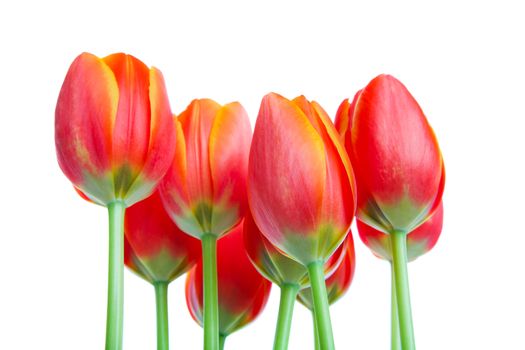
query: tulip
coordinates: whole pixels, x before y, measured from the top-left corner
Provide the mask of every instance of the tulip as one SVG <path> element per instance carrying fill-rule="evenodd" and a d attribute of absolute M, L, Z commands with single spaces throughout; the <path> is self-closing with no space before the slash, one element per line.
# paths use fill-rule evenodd
<path fill-rule="evenodd" d="M 203 257 L 205 306 L 204 313 L 204 324 L 205 350 L 217 350 L 219 346 L 217 295 L 216 240 L 225 235 L 235 226 L 240 223 L 246 208 L 246 182 L 251 134 L 249 119 L 243 107 L 238 103 L 232 103 L 222 106 L 209 99 L 193 101 L 183 113 L 177 118 L 176 125 L 177 140 L 176 151 L 172 164 L 160 186 L 161 198 L 170 217 L 183 232 L 201 240 Z"/>
<path fill-rule="evenodd" d="M 302 96 L 291 101 L 274 93 L 266 95 L 262 102 L 253 137 L 252 147 L 250 152 L 248 197 L 250 208 L 257 226 L 270 242 L 286 254 L 308 268 L 313 293 L 316 316 L 322 345 L 324 349 L 333 349 L 334 345 L 324 278 L 323 265 L 344 239 L 349 231 L 355 210 L 356 195 L 353 171 L 339 136 L 325 111 L 315 102 L 310 102 Z"/>
<path fill-rule="evenodd" d="M 157 346 L 159 350 L 169 350 L 167 296 L 167 291 L 169 283 L 186 272 L 197 263 L 201 254 L 199 241 L 194 238 L 183 233 L 172 221 L 164 209 L 157 190 L 153 195 L 129 208 L 125 215 L 125 249 L 124 253 L 126 266 L 153 285 L 155 290 L 157 313 Z"/>
<path fill-rule="evenodd" d="M 293 313 L 294 302 L 299 290 L 309 286 L 308 271 L 306 267 L 287 256 L 273 245 L 260 231 L 256 225 L 251 215 L 248 211 L 244 220 L 244 242 L 247 254 L 250 260 L 259 273 L 272 282 L 280 287 L 280 298 L 279 313 L 276 328 L 276 333 L 274 343 L 274 350 L 281 349 L 287 349 Z M 325 275 L 330 276 L 341 262 L 344 254 L 343 244 L 336 251 L 328 260 L 325 265 Z"/>
<path fill-rule="evenodd" d="M 367 247 L 369 247 L 374 254 L 380 258 L 390 262 L 392 269 L 392 310 L 391 314 L 392 320 L 392 349 L 401 349 L 399 334 L 399 327 L 397 311 L 397 307 L 393 266 L 392 264 L 393 258 L 390 236 L 379 231 L 357 220 L 357 225 L 360 237 Z M 435 246 L 441 233 L 443 221 L 443 206 L 441 202 L 434 214 L 425 222 L 407 235 L 407 260 L 410 262 L 429 251 Z"/>
<path fill-rule="evenodd" d="M 58 163 L 67 178 L 91 201 L 107 207 L 109 214 L 109 263 L 108 304 L 106 338 L 106 349 L 122 349 L 123 274 L 124 246 L 123 224 L 125 208 L 149 196 L 167 170 L 173 157 L 175 138 L 174 128 L 162 73 L 154 68 L 149 69 L 145 64 L 132 56 L 123 54 L 114 54 L 101 59 L 89 53 L 83 53 L 76 58 L 69 69 L 59 95 L 55 115 L 55 140 Z"/>
<path fill-rule="evenodd" d="M 271 288 L 271 283 L 259 274 L 250 262 L 244 248 L 243 237 L 243 225 L 240 224 L 218 242 L 217 255 L 219 318 L 220 348 L 222 350 L 227 336 L 253 321 L 263 310 L 267 302 Z M 203 317 L 203 265 L 200 261 L 188 274 L 186 282 L 186 299 L 188 308 L 194 320 L 202 327 L 204 322 Z"/>
<path fill-rule="evenodd" d="M 334 303 L 342 297 L 349 288 L 353 278 L 355 269 L 355 253 L 353 239 L 350 233 L 345 240 L 342 251 L 342 260 L 335 270 L 326 280 L 326 286 L 328 294 L 328 301 L 330 305 Z M 298 292 L 297 300 L 311 311 L 314 321 L 314 330 L 316 349 L 320 346 L 318 337 L 318 333 L 315 324 L 315 318 L 313 308 L 312 292 L 310 288 L 306 288 Z"/>
<path fill-rule="evenodd" d="M 340 108 L 337 122 L 355 171 L 358 193 L 357 200 L 357 216 L 360 221 L 391 236 L 393 264 L 402 343 L 404 349 L 415 349 L 408 282 L 406 238 L 408 233 L 414 230 L 434 213 L 441 200 L 445 178 L 443 161 L 435 135 L 420 107 L 404 85 L 396 79 L 387 75 L 380 75 L 374 79 L 357 95 L 351 105 L 346 100 Z"/>

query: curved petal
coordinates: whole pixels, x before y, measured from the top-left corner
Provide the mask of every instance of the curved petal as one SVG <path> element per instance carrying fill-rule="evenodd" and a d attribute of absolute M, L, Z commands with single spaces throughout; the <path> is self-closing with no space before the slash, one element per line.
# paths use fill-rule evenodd
<path fill-rule="evenodd" d="M 123 166 L 129 166 L 131 174 L 138 174 L 138 170 L 142 167 L 147 155 L 150 132 L 150 103 L 148 94 L 149 86 L 149 68 L 141 61 L 130 55 L 118 53 L 103 58 L 103 60 L 113 72 L 119 88 L 119 99 L 117 112 L 113 122 L 112 145 L 112 165 L 115 169 L 119 169 Z M 129 179 L 127 185 L 132 184 Z"/>
<path fill-rule="evenodd" d="M 335 119 L 334 126 L 335 124 L 336 129 L 343 139 L 344 139 L 346 133 L 349 129 L 348 124 L 349 126 L 349 116 L 350 104 L 349 99 L 344 99 L 338 108 Z"/>
<path fill-rule="evenodd" d="M 183 136 L 176 132 L 174 120 L 171 110 L 163 76 L 161 72 L 156 68 L 152 68 L 149 72 L 149 97 L 151 112 L 147 150 L 147 155 L 141 166 L 140 173 L 132 185 L 129 190 L 127 202 L 134 203 L 148 195 L 163 177 L 172 163 L 176 147 L 179 142 L 176 137 L 181 138 L 183 143 Z"/>
<path fill-rule="evenodd" d="M 238 224 L 244 214 L 246 205 L 246 186 L 250 145 L 252 136 L 250 124 L 247 113 L 239 103 L 235 102 L 224 106 L 217 113 L 212 126 L 209 139 L 209 159 L 213 190 L 213 206 L 211 224 L 213 232 L 221 234 Z"/>
<path fill-rule="evenodd" d="M 287 235 L 295 235 L 299 237 L 307 237 L 315 232 L 318 226 L 318 218 L 324 190 L 326 174 L 326 157 L 322 140 L 305 115 L 294 103 L 276 94 L 270 94 L 264 97 L 256 124 L 250 153 L 248 197 L 251 211 L 257 224 L 269 240 L 282 250 L 296 259 L 310 248 L 287 242 Z M 303 240 L 305 245 L 309 245 L 308 240 Z"/>
<path fill-rule="evenodd" d="M 111 169 L 112 125 L 116 114 L 119 97 L 118 86 L 112 71 L 100 58 L 88 53 L 83 53 L 76 58 L 69 69 L 59 95 L 55 113 L 55 139 L 58 162 L 62 170 L 72 183 L 97 201 L 103 204 L 107 203 L 113 199 L 113 183 L 109 173 Z"/>
<path fill-rule="evenodd" d="M 213 188 L 209 160 L 209 143 L 210 135 L 214 119 L 221 107 L 215 102 L 209 99 L 193 100 L 186 110 L 179 115 L 178 120 L 180 121 L 186 142 L 186 161 L 187 181 L 186 185 L 190 201 L 194 203 L 198 201 L 206 200 L 211 201 L 213 197 Z"/>

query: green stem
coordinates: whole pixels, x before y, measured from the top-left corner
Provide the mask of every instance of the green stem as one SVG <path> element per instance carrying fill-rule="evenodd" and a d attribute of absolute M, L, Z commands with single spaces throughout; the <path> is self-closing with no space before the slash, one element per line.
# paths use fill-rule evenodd
<path fill-rule="evenodd" d="M 279 311 L 274 342 L 274 350 L 286 350 L 288 347 L 289 338 L 291 325 L 294 307 L 295 299 L 299 290 L 299 286 L 296 284 L 282 284 L 281 289 Z"/>
<path fill-rule="evenodd" d="M 217 240 L 215 236 L 211 234 L 205 234 L 202 238 L 203 270 L 204 302 L 204 350 L 219 350 L 219 329 L 218 306 L 217 268 L 216 263 L 217 265 Z"/>
<path fill-rule="evenodd" d="M 335 348 L 330 317 L 328 300 L 324 275 L 324 267 L 322 262 L 315 262 L 308 265 L 308 271 L 309 275 L 314 306 L 314 312 L 319 338 L 321 350 L 332 350 Z"/>
<path fill-rule="evenodd" d="M 224 349 L 224 347 L 226 339 L 226 335 L 220 334 L 219 337 L 219 349 L 222 350 Z"/>
<path fill-rule="evenodd" d="M 168 282 L 156 282 L 154 284 L 156 299 L 157 326 L 157 350 L 169 350 L 169 338 L 168 315 L 168 307 L 167 296 Z"/>
<path fill-rule="evenodd" d="M 396 292 L 395 286 L 394 271 L 393 264 L 391 264 L 391 350 L 401 350 L 401 343 L 399 329 L 399 322 L 397 309 Z"/>
<path fill-rule="evenodd" d="M 315 350 L 320 350 L 320 344 L 318 332 L 316 323 L 315 318 L 315 312 L 316 311 L 312 310 L 312 315 L 314 334 L 314 340 Z"/>
<path fill-rule="evenodd" d="M 123 227 L 125 210 L 125 204 L 119 200 L 108 204 L 109 224 L 109 252 L 108 275 L 108 289 L 107 312 L 106 335 L 106 350 L 122 350 L 123 321 L 123 299 L 124 249 L 124 231 Z"/>
<path fill-rule="evenodd" d="M 409 286 L 407 263 L 406 232 L 394 231 L 390 235 L 392 244 L 393 256 L 393 267 L 395 286 L 396 291 L 397 311 L 399 322 L 400 335 L 401 339 L 401 343 L 403 350 L 415 350 L 415 343 L 411 310 Z"/>

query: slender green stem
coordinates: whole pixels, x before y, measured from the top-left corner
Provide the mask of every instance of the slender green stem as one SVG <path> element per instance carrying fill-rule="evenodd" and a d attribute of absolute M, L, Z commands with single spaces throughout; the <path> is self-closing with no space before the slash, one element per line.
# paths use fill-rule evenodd
<path fill-rule="evenodd" d="M 399 329 L 399 324 L 397 308 L 396 294 L 394 274 L 393 264 L 391 264 L 391 350 L 401 350 L 401 343 Z"/>
<path fill-rule="evenodd" d="M 228 336 L 221 334 L 219 336 L 219 346 L 220 350 L 223 350 L 225 345 L 226 337 Z"/>
<path fill-rule="evenodd" d="M 401 343 L 403 350 L 415 350 L 415 341 L 412 320 L 408 275 L 407 262 L 406 233 L 399 231 L 393 231 L 390 235 L 392 244 L 393 256 L 393 267 L 396 295 L 397 306 Z"/>
<path fill-rule="evenodd" d="M 295 300 L 296 297 L 299 290 L 299 285 L 295 284 L 282 284 L 281 289 L 279 311 L 274 342 L 274 350 L 286 350 L 288 346 L 290 332 Z"/>
<path fill-rule="evenodd" d="M 308 271 L 309 275 L 314 306 L 316 323 L 318 332 L 321 350 L 332 350 L 335 348 L 330 317 L 328 300 L 324 275 L 324 267 L 322 262 L 315 262 L 308 265 Z"/>
<path fill-rule="evenodd" d="M 320 345 L 318 332 L 315 317 L 315 312 L 312 308 L 313 332 L 314 330 L 314 340 L 315 350 L 320 350 Z"/>
<path fill-rule="evenodd" d="M 168 305 L 167 298 L 168 282 L 156 282 L 154 284 L 156 299 L 157 326 L 157 350 L 169 350 L 169 338 L 168 315 Z"/>
<path fill-rule="evenodd" d="M 122 350 L 123 321 L 123 300 L 124 248 L 124 232 L 123 228 L 125 208 L 125 204 L 119 200 L 108 204 L 109 222 L 109 253 L 108 276 L 108 289 L 107 312 L 106 335 L 106 350 Z"/>
<path fill-rule="evenodd" d="M 218 306 L 217 268 L 217 259 L 216 255 L 217 251 L 217 240 L 215 236 L 211 234 L 207 234 L 202 237 L 203 271 L 204 301 L 203 305 L 204 311 L 204 350 L 219 350 L 219 329 Z"/>

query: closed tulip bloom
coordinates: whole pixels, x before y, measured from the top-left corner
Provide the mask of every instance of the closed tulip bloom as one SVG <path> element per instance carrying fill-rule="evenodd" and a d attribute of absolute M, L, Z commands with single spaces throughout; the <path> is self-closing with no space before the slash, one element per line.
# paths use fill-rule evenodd
<path fill-rule="evenodd" d="M 345 141 L 345 145 L 354 167 L 358 191 L 357 217 L 364 223 L 386 233 L 396 230 L 406 232 L 410 232 L 429 217 L 436 209 L 441 200 L 445 178 L 443 161 L 435 135 L 420 107 L 404 85 L 392 76 L 380 75 L 374 79 L 362 90 L 356 94 L 352 103 L 344 101 L 339 109 L 336 123 Z"/>
<path fill-rule="evenodd" d="M 188 108 L 178 116 L 176 125 L 177 137 L 176 153 L 171 166 L 163 180 L 160 187 L 162 199 L 171 217 L 184 232 L 198 238 L 210 234 L 220 237 L 240 222 L 243 217 L 246 206 L 246 182 L 250 144 L 252 135 L 248 117 L 243 107 L 236 102 L 222 106 L 209 99 L 193 100 Z"/>
<path fill-rule="evenodd" d="M 221 339 L 221 349 L 224 344 L 225 338 L 232 333 L 254 320 L 262 311 L 268 299 L 272 283 L 258 273 L 249 260 L 244 248 L 243 237 L 243 224 L 236 226 L 227 236 L 218 241 L 217 258 L 218 280 L 219 320 L 219 331 Z M 188 307 L 193 318 L 199 325 L 203 326 L 203 268 L 202 263 L 198 263 L 188 274 L 186 284 L 186 299 Z"/>
<path fill-rule="evenodd" d="M 150 68 L 133 56 L 120 53 L 101 58 L 84 52 L 76 58 L 69 69 L 59 95 L 55 112 L 55 143 L 59 166 L 78 191 L 90 201 L 108 207 L 109 219 L 109 247 L 108 302 L 106 338 L 106 350 L 118 350 L 122 348 L 124 236 L 123 231 L 124 212 L 127 207 L 149 196 L 169 167 L 174 153 L 175 137 L 174 126 L 163 78 L 159 70 Z"/>
<path fill-rule="evenodd" d="M 343 245 L 343 259 L 332 274 L 326 279 L 326 285 L 329 304 L 333 304 L 343 296 L 349 288 L 353 278 L 355 270 L 355 253 L 353 239 L 351 235 L 348 235 Z M 306 288 L 299 291 L 298 296 L 298 300 L 309 309 L 313 311 L 313 302 L 310 288 Z"/>
<path fill-rule="evenodd" d="M 151 196 L 144 200 L 135 204 L 126 211 L 125 218 L 125 264 L 133 271 L 146 280 L 154 285 L 156 297 L 157 313 L 157 345 L 159 350 L 169 350 L 168 313 L 167 291 L 169 283 L 187 271 L 197 263 L 201 256 L 200 241 L 182 232 L 172 221 L 164 209 L 159 193 L 155 191 Z"/>
<path fill-rule="evenodd" d="M 250 144 L 252 135 L 248 117 L 243 107 L 236 102 L 222 106 L 209 99 L 193 100 L 186 110 L 179 115 L 176 121 L 177 145 L 172 164 L 160 186 L 161 198 L 170 217 L 182 231 L 201 240 L 204 271 L 205 307 L 204 337 L 206 350 L 217 350 L 219 346 L 217 307 L 216 264 L 216 241 L 240 223 L 246 210 L 246 182 Z"/>
<path fill-rule="evenodd" d="M 115 201 L 121 201 L 129 206 L 149 195 L 167 170 L 173 157 L 175 138 L 172 116 L 163 77 L 160 71 L 155 68 L 149 68 L 133 56 L 120 53 L 101 58 L 88 53 L 83 53 L 76 58 L 69 69 L 58 98 L 55 116 L 55 135 L 56 149 L 59 165 L 70 181 L 95 203 L 107 205 Z"/>
<path fill-rule="evenodd" d="M 339 108 L 336 122 L 355 170 L 358 191 L 357 216 L 359 221 L 388 235 L 391 244 L 394 288 L 393 294 L 397 300 L 397 308 L 403 349 L 415 349 L 415 343 L 412 322 L 408 281 L 407 260 L 407 234 L 415 229 L 433 215 L 441 201 L 445 180 L 445 172 L 442 156 L 434 133 L 420 107 L 414 98 L 400 81 L 389 75 L 380 75 L 372 80 L 366 87 L 356 94 L 352 103 L 345 100 Z"/>
<path fill-rule="evenodd" d="M 253 219 L 249 211 L 244 220 L 244 242 L 247 254 L 256 269 L 265 277 L 280 287 L 281 291 L 280 299 L 279 314 L 276 326 L 276 332 L 274 345 L 274 349 L 287 349 L 295 299 L 299 290 L 307 287 L 310 285 L 307 268 L 301 264 L 287 256 L 270 242 L 260 231 Z M 342 244 L 328 260 L 325 264 L 325 276 L 330 276 L 341 263 L 345 255 L 344 244 Z"/>
<path fill-rule="evenodd" d="M 407 235 L 407 261 L 412 261 L 431 250 L 437 242 L 442 231 L 443 219 L 443 207 L 442 201 L 434 213 L 430 218 Z M 361 240 L 374 254 L 380 258 L 388 261 L 392 261 L 392 248 L 389 235 L 377 230 L 372 227 L 367 225 L 359 220 L 357 220 L 357 226 Z"/>
<path fill-rule="evenodd" d="M 356 195 L 353 171 L 339 136 L 328 116 L 318 103 L 312 102 L 301 96 L 291 101 L 279 95 L 272 93 L 264 97 L 261 106 L 256 124 L 250 153 L 248 197 L 251 211 L 257 225 L 269 241 L 286 254 L 308 268 L 314 292 L 318 296 L 319 306 L 323 311 L 316 312 L 316 316 L 323 318 L 323 326 L 320 332 L 325 348 L 330 349 L 334 347 L 324 284 L 323 265 L 348 234 L 355 210 Z"/>
<path fill-rule="evenodd" d="M 133 271 L 145 277 L 150 283 L 165 282 L 169 283 L 186 272 L 199 261 L 201 254 L 200 242 L 196 239 L 183 233 L 172 221 L 164 209 L 159 193 L 156 191 L 149 197 L 127 209 L 125 216 L 125 235 L 129 249 L 125 251 L 126 261 L 137 261 L 132 265 L 128 265 Z"/>

